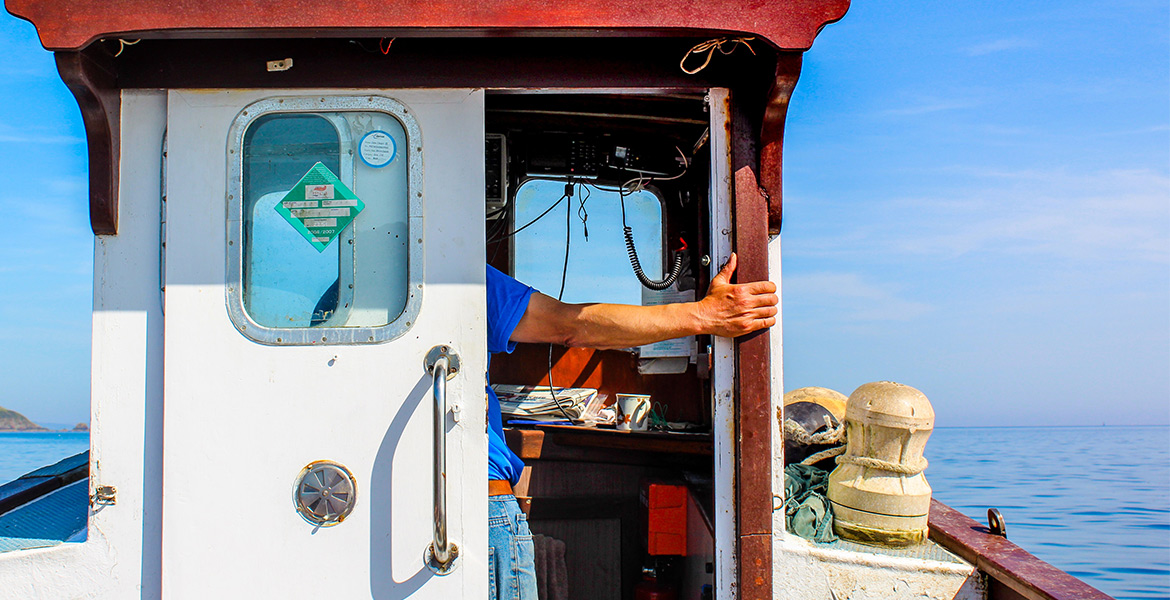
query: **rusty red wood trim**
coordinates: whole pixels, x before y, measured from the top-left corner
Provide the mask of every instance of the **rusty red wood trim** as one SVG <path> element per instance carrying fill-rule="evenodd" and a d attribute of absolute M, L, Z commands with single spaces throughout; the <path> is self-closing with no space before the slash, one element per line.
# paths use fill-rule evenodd
<path fill-rule="evenodd" d="M 821 28 L 845 16 L 850 0 L 777 0 L 748 3 L 732 0 L 709 0 L 701 4 L 671 0 L 645 0 L 635 3 L 612 0 L 583 0 L 556 2 L 541 0 L 435 0 L 424 4 L 413 0 L 354 0 L 330 3 L 313 0 L 223 0 L 216 2 L 161 3 L 154 0 L 95 0 L 87 3 L 74 0 L 6 0 L 6 10 L 35 24 L 43 45 L 50 50 L 79 49 L 103 37 L 260 37 L 264 35 L 299 36 L 303 35 L 352 37 L 358 29 L 376 36 L 419 30 L 421 35 L 495 36 L 572 34 L 596 36 L 599 30 L 680 30 L 720 32 L 743 32 L 759 36 L 781 49 L 808 49 Z"/>
<path fill-rule="evenodd" d="M 765 330 L 737 339 L 737 368 L 739 387 L 737 407 L 738 457 L 738 509 L 740 535 L 771 533 L 772 513 L 770 366 L 769 332 Z M 735 209 L 736 252 L 738 257 L 737 282 L 768 280 L 767 251 L 766 201 L 759 190 L 756 177 L 750 168 L 744 167 L 735 173 L 734 182 L 736 192 Z"/>
<path fill-rule="evenodd" d="M 930 538 L 975 566 L 994 580 L 1022 597 L 1034 600 L 1106 600 L 1112 597 L 1029 553 L 1007 539 L 988 532 L 988 528 L 936 500 L 932 500 L 929 522 Z"/>
<path fill-rule="evenodd" d="M 772 536 L 768 534 L 740 535 L 738 542 L 738 554 L 741 558 L 739 562 L 739 575 L 738 598 L 742 600 L 772 600 L 774 596 L 772 588 L 773 573 L 771 560 L 772 546 Z"/>
<path fill-rule="evenodd" d="M 736 351 L 738 392 L 736 398 L 737 425 L 736 514 L 739 545 L 738 564 L 738 586 L 740 598 L 771 599 L 772 583 L 772 507 L 770 367 L 769 331 L 764 330 L 736 339 Z M 731 150 L 734 195 L 733 214 L 734 244 L 738 260 L 736 280 L 740 282 L 767 280 L 769 276 L 768 261 L 767 204 L 754 168 L 758 161 L 756 140 L 758 120 L 752 118 L 752 105 L 747 98 L 732 97 Z"/>
<path fill-rule="evenodd" d="M 768 233 L 774 235 L 779 233 L 782 225 L 782 160 L 783 138 L 786 116 L 790 99 L 800 74 L 803 53 L 793 52 L 785 52 L 778 55 L 776 67 L 775 81 L 768 93 L 760 135 L 760 184 L 767 194 L 768 206 Z"/>
<path fill-rule="evenodd" d="M 55 57 L 60 76 L 78 102 L 86 132 L 88 153 L 90 213 L 91 226 L 95 235 L 112 235 L 117 233 L 118 221 L 118 177 L 120 150 L 120 91 L 117 86 L 113 68 L 98 53 L 76 52 L 58 52 Z"/>

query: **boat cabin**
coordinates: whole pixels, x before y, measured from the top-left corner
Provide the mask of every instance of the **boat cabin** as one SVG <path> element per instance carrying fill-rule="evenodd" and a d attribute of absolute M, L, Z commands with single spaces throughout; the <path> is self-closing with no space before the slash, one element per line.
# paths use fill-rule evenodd
<path fill-rule="evenodd" d="M 91 215 L 95 244 L 90 512 L 85 542 L 0 554 L 0 588 L 50 596 L 484 598 L 488 591 L 484 373 L 504 398 L 508 445 L 528 464 L 517 491 L 535 535 L 543 598 L 633 599 L 671 591 L 681 598 L 830 598 L 873 586 L 867 597 L 985 598 L 990 588 L 972 560 L 933 542 L 910 553 L 846 544 L 821 547 L 785 533 L 781 409 L 783 355 L 780 326 L 735 340 L 700 335 L 637 348 L 606 350 L 525 345 L 489 360 L 486 340 L 485 263 L 568 302 L 669 303 L 697 299 L 735 251 L 738 281 L 780 281 L 781 166 L 784 119 L 804 55 L 822 28 L 844 16 L 849 0 L 647 2 L 347 2 L 89 3 L 6 0 L 8 11 L 33 22 L 83 112 L 89 151 Z M 619 394 L 637 408 L 632 427 L 614 426 L 619 410 Z"/>

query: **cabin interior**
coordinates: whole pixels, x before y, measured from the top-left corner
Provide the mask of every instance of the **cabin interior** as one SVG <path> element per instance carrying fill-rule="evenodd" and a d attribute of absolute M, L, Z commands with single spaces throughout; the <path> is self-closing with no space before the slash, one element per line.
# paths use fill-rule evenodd
<path fill-rule="evenodd" d="M 708 98 L 702 93 L 646 94 L 489 92 L 486 97 L 486 255 L 490 264 L 553 297 L 572 302 L 646 303 L 660 297 L 699 298 L 708 285 L 710 143 Z M 614 431 L 611 426 L 587 427 L 505 423 L 509 444 L 528 465 L 517 491 L 534 533 L 564 541 L 569 594 L 573 598 L 633 598 L 637 584 L 671 586 L 685 598 L 712 597 L 714 564 L 714 474 L 712 430 L 711 339 L 700 336 L 662 347 L 610 351 L 523 343 L 511 354 L 494 355 L 489 376 L 493 384 L 595 388 L 612 406 L 617 394 L 649 394 L 653 408 L 646 431 Z M 631 226 L 638 266 L 652 285 L 678 275 L 665 293 L 649 289 L 640 282 L 624 241 L 622 222 Z M 685 490 L 681 505 L 662 494 Z"/>

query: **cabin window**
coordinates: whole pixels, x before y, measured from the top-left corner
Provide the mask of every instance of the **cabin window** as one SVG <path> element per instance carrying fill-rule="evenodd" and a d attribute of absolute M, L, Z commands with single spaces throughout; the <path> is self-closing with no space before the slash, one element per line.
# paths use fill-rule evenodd
<path fill-rule="evenodd" d="M 642 301 L 642 287 L 632 269 L 623 234 L 622 198 L 618 191 L 586 185 L 574 185 L 574 194 L 514 237 L 513 261 L 516 278 L 555 298 L 561 287 L 562 271 L 565 279 L 563 301 L 568 302 L 601 302 L 640 305 Z M 625 195 L 625 224 L 631 228 L 641 267 L 649 279 L 661 279 L 664 251 L 661 198 L 648 189 Z M 565 193 L 565 183 L 545 180 L 529 180 L 516 191 L 514 221 L 517 229 L 537 219 Z M 569 263 L 565 269 L 565 252 Z"/>
<path fill-rule="evenodd" d="M 247 312 L 257 324 L 270 328 L 301 327 L 329 323 L 348 302 L 341 298 L 337 287 L 343 259 L 352 262 L 352 252 L 339 253 L 340 243 L 331 243 L 322 252 L 313 246 L 274 209 L 308 170 L 319 162 L 332 173 L 342 173 L 340 162 L 341 141 L 337 128 L 325 117 L 319 115 L 271 114 L 256 120 L 246 133 L 243 154 L 245 240 L 243 269 L 244 279 L 243 296 Z"/>
<path fill-rule="evenodd" d="M 239 156 L 229 173 L 229 203 L 234 222 L 229 223 L 229 311 L 238 331 L 259 342 L 283 345 L 377 342 L 395 338 L 407 329 L 418 309 L 421 291 L 421 168 L 417 124 L 400 104 L 385 97 L 283 98 L 260 101 L 241 112 L 229 137 L 229 157 Z M 355 105 L 383 110 L 344 110 Z"/>

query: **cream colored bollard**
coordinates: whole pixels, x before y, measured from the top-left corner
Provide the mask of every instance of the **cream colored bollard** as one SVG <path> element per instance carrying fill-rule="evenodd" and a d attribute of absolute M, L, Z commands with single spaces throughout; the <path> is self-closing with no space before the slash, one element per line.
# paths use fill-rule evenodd
<path fill-rule="evenodd" d="M 865 543 L 893 546 L 906 546 L 924 542 L 928 534 L 928 517 L 932 491 L 923 473 L 928 463 L 922 454 L 934 424 L 934 412 L 928 399 L 918 389 L 893 382 L 877 382 L 861 385 L 848 397 L 845 419 L 848 445 L 829 478 L 828 494 L 834 516 L 834 531 L 840 537 Z"/>

